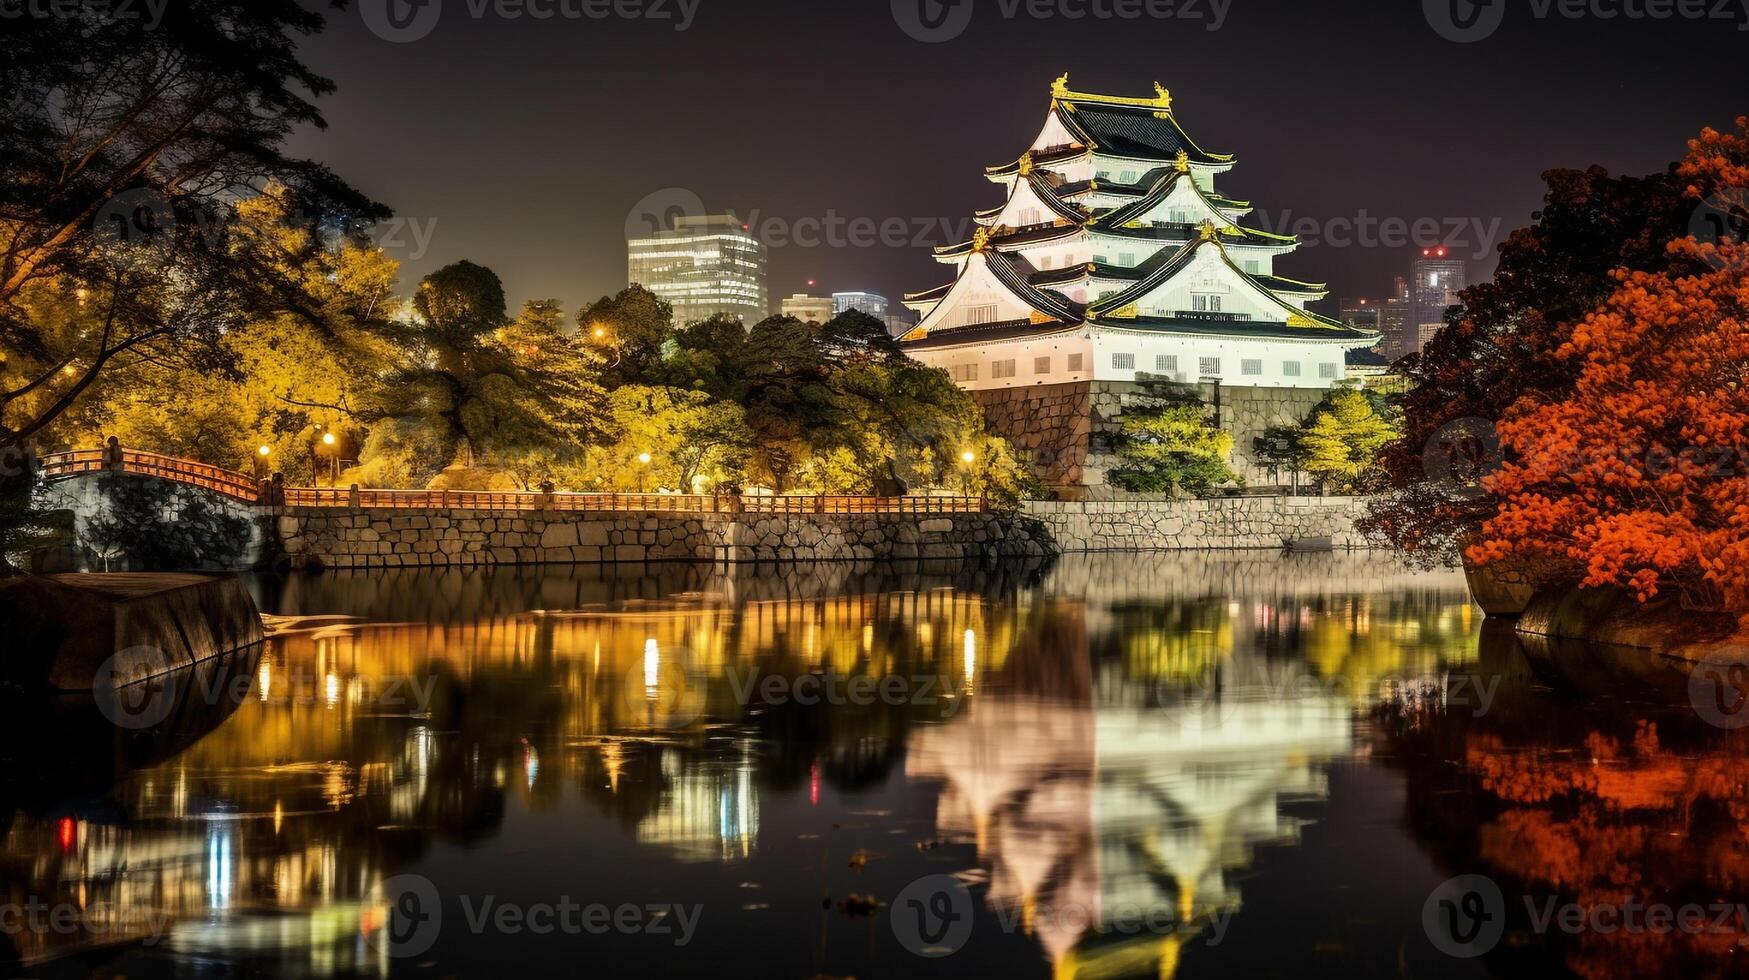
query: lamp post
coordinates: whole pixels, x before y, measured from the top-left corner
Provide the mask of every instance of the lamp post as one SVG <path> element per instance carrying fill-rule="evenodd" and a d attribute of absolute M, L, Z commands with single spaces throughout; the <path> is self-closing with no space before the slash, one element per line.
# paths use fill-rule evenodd
<path fill-rule="evenodd" d="M 268 462 L 272 451 L 270 446 L 263 444 L 258 447 L 256 458 L 256 474 L 258 479 L 264 479 L 269 471 Z"/>
<path fill-rule="evenodd" d="M 964 468 L 962 482 L 964 496 L 971 496 L 972 466 L 976 459 L 976 454 L 969 450 L 961 452 L 960 459 Z"/>
<path fill-rule="evenodd" d="M 646 483 L 646 478 L 648 473 L 648 469 L 652 461 L 651 453 L 643 452 L 638 455 L 637 460 L 639 464 L 639 472 L 638 484 L 640 493 L 647 492 Z"/>
<path fill-rule="evenodd" d="M 330 480 L 329 487 L 337 486 L 337 474 L 338 450 L 336 437 L 332 431 L 323 434 L 321 443 L 328 448 L 330 455 Z"/>
<path fill-rule="evenodd" d="M 610 369 L 618 367 L 621 355 L 617 337 L 608 325 L 597 320 L 591 325 L 590 335 L 594 342 L 605 347 L 611 356 L 607 367 Z"/>

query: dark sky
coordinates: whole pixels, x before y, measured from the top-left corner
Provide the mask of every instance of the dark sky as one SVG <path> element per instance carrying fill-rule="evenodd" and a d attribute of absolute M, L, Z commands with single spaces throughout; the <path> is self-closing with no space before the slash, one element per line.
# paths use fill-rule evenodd
<path fill-rule="evenodd" d="M 511 300 L 555 296 L 571 308 L 624 285 L 627 216 L 650 193 L 681 187 L 710 209 L 789 222 L 903 220 L 906 233 L 823 244 L 771 249 L 771 295 L 866 288 L 893 296 L 950 278 L 928 253 L 976 210 L 1001 202 L 981 168 L 1015 158 L 1043 124 L 1051 79 L 1068 70 L 1074 89 L 1148 96 L 1156 78 L 1173 91 L 1179 120 L 1201 145 L 1240 157 L 1219 190 L 1254 202 L 1262 213 L 1250 223 L 1283 232 L 1306 220 L 1319 240 L 1280 264 L 1283 275 L 1330 281 L 1333 295 L 1377 294 L 1406 269 L 1410 247 L 1345 231 L 1362 216 L 1465 225 L 1456 243 L 1477 277 L 1492 269 L 1492 240 L 1526 221 L 1539 200 L 1543 169 L 1594 164 L 1635 174 L 1663 168 L 1704 124 L 1722 128 L 1749 109 L 1749 0 L 1728 0 L 1730 20 L 1569 19 L 1533 0 L 1493 0 L 1505 18 L 1488 38 L 1455 44 L 1435 30 L 1421 0 L 1225 0 L 1225 21 L 1214 31 L 1212 0 L 1195 0 L 1174 19 L 1036 18 L 1013 0 L 971 0 L 971 19 L 954 39 L 926 44 L 903 32 L 890 0 L 699 0 L 691 27 L 678 32 L 679 0 L 643 0 L 669 20 L 505 17 L 475 0 L 443 0 L 428 35 L 396 44 L 375 35 L 364 18 L 393 0 L 357 0 L 304 48 L 308 62 L 340 85 L 323 105 L 331 128 L 296 139 L 295 151 L 322 160 L 406 219 L 384 242 L 403 263 L 403 289 L 440 265 L 467 257 L 501 274 Z M 1053 10 L 1111 11 L 1114 0 L 1032 0 Z M 1593 9 L 1619 10 L 1624 0 L 1594 0 Z M 544 9 L 582 0 L 525 0 Z"/>

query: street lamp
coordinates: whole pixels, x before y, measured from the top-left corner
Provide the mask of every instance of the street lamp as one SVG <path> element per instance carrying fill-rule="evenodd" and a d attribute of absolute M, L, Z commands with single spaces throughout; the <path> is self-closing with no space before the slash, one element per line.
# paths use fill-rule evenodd
<path fill-rule="evenodd" d="M 268 467 L 268 459 L 272 451 L 270 446 L 264 444 L 258 447 L 256 467 L 258 478 L 265 477 Z"/>
<path fill-rule="evenodd" d="M 637 456 L 637 460 L 640 465 L 639 474 L 639 493 L 646 492 L 646 476 L 648 472 L 648 468 L 653 459 L 649 452 L 642 452 Z"/>
<path fill-rule="evenodd" d="M 337 486 L 337 474 L 338 452 L 336 446 L 337 440 L 335 435 L 332 431 L 323 433 L 322 440 L 323 445 L 329 448 L 330 454 L 330 487 Z"/>
<path fill-rule="evenodd" d="M 963 492 L 965 496 L 970 496 L 972 475 L 971 467 L 976 459 L 975 453 L 970 450 L 961 452 L 960 459 L 964 467 L 964 472 L 962 480 Z"/>

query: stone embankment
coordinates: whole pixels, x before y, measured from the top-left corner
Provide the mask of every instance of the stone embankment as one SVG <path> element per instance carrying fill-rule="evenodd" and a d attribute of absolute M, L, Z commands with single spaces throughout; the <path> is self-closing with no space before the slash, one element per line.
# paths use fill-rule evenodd
<path fill-rule="evenodd" d="M 556 564 L 690 560 L 723 562 L 948 559 L 1043 556 L 1056 551 L 1039 523 L 1020 515 L 966 513 L 923 517 L 895 515 L 773 515 L 535 512 L 501 513 L 439 510 L 289 508 L 278 519 L 277 529 L 284 551 L 294 565 L 346 568 Z"/>

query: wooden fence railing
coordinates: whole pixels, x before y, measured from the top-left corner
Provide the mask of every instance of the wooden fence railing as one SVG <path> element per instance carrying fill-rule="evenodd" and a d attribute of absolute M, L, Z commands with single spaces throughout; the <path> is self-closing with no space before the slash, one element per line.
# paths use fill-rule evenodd
<path fill-rule="evenodd" d="M 245 502 L 259 502 L 263 491 L 260 481 L 246 474 L 189 460 L 139 450 L 123 449 L 121 470 L 126 473 L 150 476 L 208 489 Z M 40 472 L 45 479 L 52 481 L 110 469 L 107 450 L 93 449 L 43 455 L 40 461 Z"/>
<path fill-rule="evenodd" d="M 204 488 L 246 502 L 292 507 L 351 509 L 422 509 L 491 511 L 646 512 L 778 514 L 889 514 L 913 516 L 982 512 L 988 506 L 980 497 L 923 495 L 899 497 L 832 495 L 754 495 L 626 493 L 543 493 L 537 492 L 275 487 L 240 472 L 155 453 L 123 449 L 121 472 L 155 477 Z M 45 480 L 54 481 L 112 469 L 105 449 L 46 454 L 40 461 L 40 471 Z"/>

